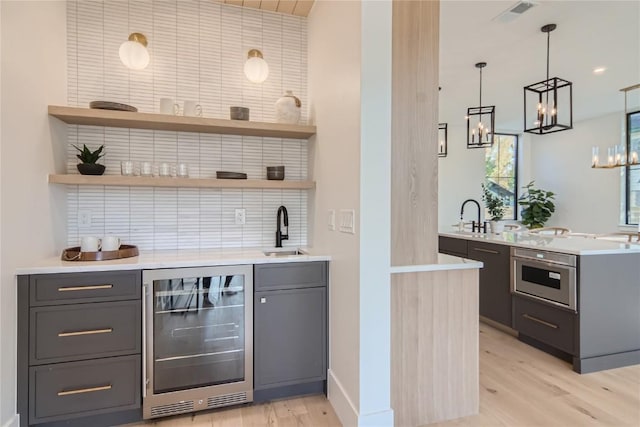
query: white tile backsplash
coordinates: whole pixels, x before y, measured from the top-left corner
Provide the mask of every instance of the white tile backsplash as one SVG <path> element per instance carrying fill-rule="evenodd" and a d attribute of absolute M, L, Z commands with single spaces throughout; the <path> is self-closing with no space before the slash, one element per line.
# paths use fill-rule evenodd
<path fill-rule="evenodd" d="M 88 107 L 89 101 L 102 100 L 121 102 L 136 106 L 142 112 L 159 112 L 159 98 L 170 97 L 178 101 L 193 100 L 201 103 L 204 117 L 229 118 L 229 106 L 247 106 L 253 121 L 275 121 L 274 102 L 287 90 L 292 90 L 302 101 L 302 123 L 306 122 L 307 33 L 306 18 L 230 6 L 207 0 L 183 0 L 77 1 L 69 0 L 67 4 L 68 102 L 70 106 Z M 68 244 L 77 245 L 81 236 L 113 234 L 143 249 L 184 249 L 265 246 L 274 245 L 277 207 L 284 203 L 289 213 L 289 246 L 307 245 L 307 192 L 299 190 L 212 189 L 79 186 L 68 187 Z M 214 177 L 218 170 L 246 172 L 250 179 L 264 179 L 267 166 L 285 164 L 287 179 L 307 179 L 307 141 L 300 140 L 68 125 L 68 173 L 77 173 L 74 144 L 95 148 L 104 143 L 106 174 L 120 174 L 120 162 L 124 160 L 178 163 L 188 163 L 190 177 Z M 118 48 L 131 32 L 141 32 L 147 37 L 151 61 L 146 70 L 129 70 L 119 61 Z M 251 83 L 244 77 L 243 66 L 250 48 L 260 48 L 270 68 L 269 78 L 262 84 Z M 246 224 L 236 226 L 234 216 L 236 208 L 246 208 Z M 78 215 L 90 212 L 91 225 L 81 227 Z"/>

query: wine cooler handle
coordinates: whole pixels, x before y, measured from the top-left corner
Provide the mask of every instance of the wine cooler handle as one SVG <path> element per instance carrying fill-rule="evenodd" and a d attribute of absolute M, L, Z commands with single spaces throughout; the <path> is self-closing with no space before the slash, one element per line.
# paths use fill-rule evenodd
<path fill-rule="evenodd" d="M 147 339 L 146 316 L 146 310 L 147 286 L 146 282 L 142 287 L 142 397 L 145 398 L 147 393 L 147 359 L 146 361 L 147 353 Z"/>

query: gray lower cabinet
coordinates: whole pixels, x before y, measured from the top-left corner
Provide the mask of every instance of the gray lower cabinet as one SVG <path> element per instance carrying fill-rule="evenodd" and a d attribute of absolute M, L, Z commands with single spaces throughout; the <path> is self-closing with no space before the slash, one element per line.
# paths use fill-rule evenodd
<path fill-rule="evenodd" d="M 510 288 L 510 251 L 508 246 L 481 242 L 467 241 L 468 258 L 483 262 L 483 267 L 479 273 L 479 311 L 481 315 L 509 327 L 512 327 L 512 300 Z"/>
<path fill-rule="evenodd" d="M 37 425 L 48 426 L 116 425 L 141 419 L 141 271 L 115 271 L 107 272 L 31 275 L 18 277 L 18 410 L 21 426 Z"/>
<path fill-rule="evenodd" d="M 323 262 L 256 265 L 254 277 L 255 284 L 254 321 L 254 400 L 259 401 L 296 395 L 322 392 L 325 388 L 327 365 L 327 264 Z"/>

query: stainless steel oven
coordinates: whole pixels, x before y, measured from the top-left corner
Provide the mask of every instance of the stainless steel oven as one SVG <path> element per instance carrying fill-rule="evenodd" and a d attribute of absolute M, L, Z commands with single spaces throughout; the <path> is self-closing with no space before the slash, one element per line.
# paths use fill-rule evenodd
<path fill-rule="evenodd" d="M 576 274 L 577 257 L 574 255 L 512 247 L 511 252 L 511 289 L 513 293 L 540 300 L 577 311 L 577 297 Z"/>
<path fill-rule="evenodd" d="M 147 270 L 143 272 L 143 416 L 146 419 L 254 401 L 253 399 L 253 267 L 233 266 Z"/>

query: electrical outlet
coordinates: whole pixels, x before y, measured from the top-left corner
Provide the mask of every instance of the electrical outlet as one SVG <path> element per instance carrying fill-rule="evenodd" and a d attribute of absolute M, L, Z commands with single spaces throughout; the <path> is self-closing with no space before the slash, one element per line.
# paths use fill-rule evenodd
<path fill-rule="evenodd" d="M 335 226 L 335 211 L 334 209 L 330 209 L 329 211 L 328 209 L 328 229 L 331 231 L 335 231 L 336 227 Z"/>
<path fill-rule="evenodd" d="M 92 223 L 92 214 L 90 210 L 79 210 L 78 212 L 78 216 L 77 220 L 79 229 L 80 228 L 86 228 L 91 227 Z"/>
<path fill-rule="evenodd" d="M 341 209 L 340 212 L 340 222 L 339 229 L 341 232 L 355 234 L 355 210 L 351 209 Z"/>
<path fill-rule="evenodd" d="M 238 225 L 244 225 L 246 221 L 246 210 L 244 209 L 235 209 L 235 224 Z"/>

